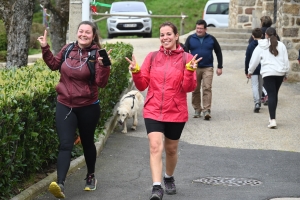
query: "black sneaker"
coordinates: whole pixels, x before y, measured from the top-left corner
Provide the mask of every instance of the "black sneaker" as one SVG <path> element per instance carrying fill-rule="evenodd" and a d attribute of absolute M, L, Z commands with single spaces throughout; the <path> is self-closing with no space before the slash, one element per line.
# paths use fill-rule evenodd
<path fill-rule="evenodd" d="M 176 194 L 176 189 L 174 177 L 166 178 L 164 176 L 165 191 L 168 195 L 171 195 Z"/>
<path fill-rule="evenodd" d="M 211 116 L 210 114 L 210 110 L 205 111 L 203 112 L 204 120 L 210 120 Z"/>
<path fill-rule="evenodd" d="M 259 103 L 256 103 L 254 108 L 254 112 L 257 113 L 259 113 L 260 107 Z"/>
<path fill-rule="evenodd" d="M 86 179 L 83 180 L 86 180 L 86 184 L 84 190 L 87 191 L 91 191 L 96 190 L 97 180 L 95 178 L 94 174 L 89 174 L 91 175 L 87 175 Z"/>
<path fill-rule="evenodd" d="M 150 200 L 162 200 L 164 193 L 164 192 L 163 188 L 159 185 L 154 185 L 152 191 L 152 193 L 150 197 Z"/>
<path fill-rule="evenodd" d="M 61 184 L 55 183 L 57 182 L 52 182 L 49 186 L 48 190 L 52 193 L 55 197 L 60 199 L 65 198 L 64 191 L 64 186 Z"/>

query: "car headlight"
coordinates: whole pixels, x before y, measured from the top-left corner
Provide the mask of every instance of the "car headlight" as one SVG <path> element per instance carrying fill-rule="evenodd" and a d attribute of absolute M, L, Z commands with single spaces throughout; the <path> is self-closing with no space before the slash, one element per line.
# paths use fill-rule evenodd
<path fill-rule="evenodd" d="M 116 20 L 109 20 L 110 23 L 116 23 Z"/>
<path fill-rule="evenodd" d="M 150 19 L 144 19 L 143 22 L 150 22 Z"/>

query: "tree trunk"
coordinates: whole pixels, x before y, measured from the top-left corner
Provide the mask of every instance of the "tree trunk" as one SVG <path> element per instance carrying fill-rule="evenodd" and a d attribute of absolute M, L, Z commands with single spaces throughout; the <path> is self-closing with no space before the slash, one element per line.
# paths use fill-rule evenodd
<path fill-rule="evenodd" d="M 69 18 L 69 0 L 55 0 L 55 5 L 52 4 L 50 0 L 40 0 L 40 3 L 51 12 L 49 26 L 50 37 L 52 45 L 51 47 L 52 49 L 53 54 L 56 55 L 66 43 L 66 38 L 68 26 Z"/>
<path fill-rule="evenodd" d="M 32 23 L 34 8 L 34 0 L 17 0 L 13 1 L 9 0 L 0 0 L 0 5 L 1 3 L 0 10 L 1 14 L 0 15 L 4 22 L 6 30 L 7 36 L 7 59 L 6 68 L 16 67 L 20 67 L 28 65 L 28 54 L 30 38 L 30 32 Z"/>

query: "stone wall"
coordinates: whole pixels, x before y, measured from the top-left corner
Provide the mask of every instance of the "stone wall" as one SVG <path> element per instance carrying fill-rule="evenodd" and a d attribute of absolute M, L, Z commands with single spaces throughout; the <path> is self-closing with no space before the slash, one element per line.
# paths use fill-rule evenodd
<path fill-rule="evenodd" d="M 278 15 L 277 13 L 278 20 L 276 25 L 278 33 L 281 37 L 281 41 L 284 43 L 287 48 L 290 62 L 290 71 L 289 78 L 292 82 L 293 80 L 300 81 L 300 66 L 297 60 L 300 47 L 300 0 L 282 0 L 278 2 Z"/>
<path fill-rule="evenodd" d="M 290 62 L 290 66 L 289 81 L 300 81 L 300 66 L 297 61 L 298 56 L 298 52 L 300 48 L 300 0 L 277 0 L 277 12 L 276 23 L 271 26 L 275 27 L 282 42 L 286 45 Z M 252 29 L 260 26 L 260 17 L 267 15 L 271 17 L 274 22 L 274 0 L 231 0 L 229 10 L 229 28 L 235 28 Z"/>

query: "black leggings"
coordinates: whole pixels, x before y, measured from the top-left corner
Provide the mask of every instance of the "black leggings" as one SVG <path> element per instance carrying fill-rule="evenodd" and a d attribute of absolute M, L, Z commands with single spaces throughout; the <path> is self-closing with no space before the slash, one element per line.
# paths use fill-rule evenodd
<path fill-rule="evenodd" d="M 284 76 L 268 76 L 263 78 L 264 82 L 264 86 L 268 94 L 268 104 L 270 119 L 276 119 L 276 111 L 278 100 L 278 94 L 279 90 L 284 78 Z"/>
<path fill-rule="evenodd" d="M 94 142 L 94 134 L 96 126 L 99 120 L 100 114 L 100 108 L 99 103 L 77 108 L 70 108 L 58 102 L 57 101 L 56 110 L 56 126 L 59 139 L 59 151 L 57 163 L 57 179 L 58 183 L 62 183 L 65 181 L 67 173 L 69 169 L 71 160 L 71 154 L 74 144 L 75 133 L 77 128 L 78 128 L 86 162 L 88 173 L 94 173 L 95 169 L 96 157 L 96 148 Z"/>

